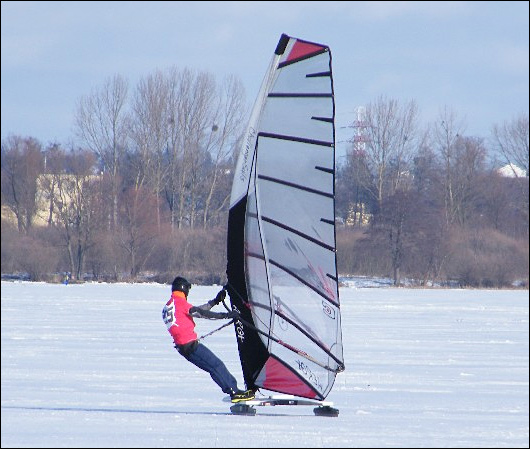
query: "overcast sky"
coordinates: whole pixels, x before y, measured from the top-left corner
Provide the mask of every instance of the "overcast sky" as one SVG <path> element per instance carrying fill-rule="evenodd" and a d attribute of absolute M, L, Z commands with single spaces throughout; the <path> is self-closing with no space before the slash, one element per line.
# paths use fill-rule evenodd
<path fill-rule="evenodd" d="M 1 138 L 12 134 L 35 137 L 44 144 L 55 142 L 66 144 L 75 140 L 73 118 L 77 101 L 117 73 L 125 77 L 133 89 L 140 79 L 159 69 L 188 68 L 211 72 L 221 82 L 226 75 L 234 74 L 243 81 L 249 105 L 253 102 L 281 33 L 329 45 L 332 52 L 336 100 L 337 141 L 346 141 L 353 131 L 348 126 L 355 118 L 355 110 L 382 95 L 402 101 L 416 100 L 424 122 L 436 121 L 441 107 L 448 106 L 467 124 L 467 135 L 487 138 L 492 127 L 529 110 L 529 2 L 433 2 L 345 2 L 341 1 L 221 2 L 156 2 L 48 2 L 1 1 Z"/>

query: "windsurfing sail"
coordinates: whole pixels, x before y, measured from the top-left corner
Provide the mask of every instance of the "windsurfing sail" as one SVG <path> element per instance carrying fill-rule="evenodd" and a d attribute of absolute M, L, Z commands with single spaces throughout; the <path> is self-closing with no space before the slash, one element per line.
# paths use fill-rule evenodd
<path fill-rule="evenodd" d="M 335 150 L 334 97 L 330 50 L 328 46 L 291 37 L 282 34 L 267 71 L 251 115 L 236 167 L 231 194 L 227 246 L 227 287 L 232 307 L 240 312 L 241 319 L 234 322 L 244 379 L 248 388 L 259 388 L 323 401 L 331 390 L 338 372 L 344 369 L 340 310 L 336 258 L 335 213 Z"/>

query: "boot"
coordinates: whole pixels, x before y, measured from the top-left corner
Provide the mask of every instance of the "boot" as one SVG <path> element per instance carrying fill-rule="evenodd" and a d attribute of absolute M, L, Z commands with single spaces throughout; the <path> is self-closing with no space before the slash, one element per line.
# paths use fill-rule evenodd
<path fill-rule="evenodd" d="M 230 393 L 231 398 L 231 402 L 234 403 L 251 400 L 255 398 L 255 394 L 253 390 L 250 389 L 245 391 L 239 390 L 235 390 L 237 391 Z"/>

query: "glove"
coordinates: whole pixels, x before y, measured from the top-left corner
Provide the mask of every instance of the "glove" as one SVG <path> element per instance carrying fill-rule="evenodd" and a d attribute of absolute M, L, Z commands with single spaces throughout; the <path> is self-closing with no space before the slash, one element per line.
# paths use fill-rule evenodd
<path fill-rule="evenodd" d="M 225 290 L 221 290 L 213 300 L 208 301 L 208 304 L 212 307 L 222 302 L 226 296 L 226 292 Z"/>
<path fill-rule="evenodd" d="M 214 300 L 214 304 L 216 304 L 216 305 L 220 303 L 225 299 L 226 295 L 226 290 L 222 289 L 223 290 L 219 291 Z"/>
<path fill-rule="evenodd" d="M 235 319 L 239 319 L 240 315 L 236 310 L 229 311 L 231 312 L 226 313 L 226 318 Z"/>

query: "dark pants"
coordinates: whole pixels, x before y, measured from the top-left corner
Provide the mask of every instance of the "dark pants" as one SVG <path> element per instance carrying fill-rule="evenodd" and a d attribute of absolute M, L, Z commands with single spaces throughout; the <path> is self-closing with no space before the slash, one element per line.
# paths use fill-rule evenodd
<path fill-rule="evenodd" d="M 216 384 L 221 388 L 224 393 L 229 394 L 233 391 L 237 391 L 237 382 L 233 375 L 228 370 L 222 361 L 211 351 L 205 346 L 199 343 L 191 353 L 183 354 L 186 359 L 201 369 L 209 373 Z"/>

